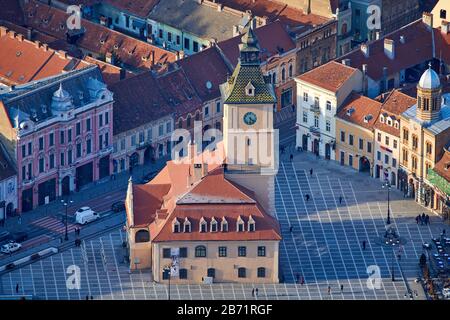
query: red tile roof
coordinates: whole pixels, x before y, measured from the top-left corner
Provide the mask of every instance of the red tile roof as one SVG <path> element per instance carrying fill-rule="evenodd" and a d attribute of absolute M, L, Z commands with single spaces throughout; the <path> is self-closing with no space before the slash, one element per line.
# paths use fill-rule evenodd
<path fill-rule="evenodd" d="M 392 117 L 400 122 L 400 114 L 407 110 L 412 106 L 416 104 L 417 100 L 404 93 L 399 90 L 392 90 L 386 98 L 382 105 L 381 110 L 379 116 L 376 121 L 374 127 L 380 130 L 388 133 L 398 137 L 400 136 L 400 129 L 393 126 L 389 125 L 384 121 L 383 124 L 380 120 L 381 115 Z"/>
<path fill-rule="evenodd" d="M 375 122 L 380 112 L 381 108 L 381 103 L 377 101 L 364 96 L 357 93 L 353 92 L 346 100 L 341 107 L 338 112 L 336 116 L 338 118 L 354 124 L 367 129 L 372 130 Z M 353 111 L 349 113 L 348 112 L 351 108 Z"/>
<path fill-rule="evenodd" d="M 84 60 L 90 63 L 95 64 L 98 66 L 102 73 L 104 81 L 108 86 L 125 79 L 134 76 L 134 74 L 121 68 L 107 63 L 88 56 L 87 55 L 84 59 Z M 124 77 L 122 80 L 121 75 L 121 71 L 122 72 Z"/>
<path fill-rule="evenodd" d="M 103 3 L 108 4 L 111 6 L 132 14 L 142 18 L 146 18 L 152 10 L 154 6 L 158 4 L 160 0 L 107 0 L 103 0 Z"/>
<path fill-rule="evenodd" d="M 345 82 L 351 78 L 357 71 L 357 69 L 350 67 L 334 61 L 331 61 L 299 76 L 296 79 L 304 81 L 320 87 L 333 92 L 337 92 Z"/>
<path fill-rule="evenodd" d="M 9 31 L 5 28 L 0 26 L 0 78 L 7 84 L 11 85 L 18 84 L 23 84 L 35 80 L 37 80 L 64 72 L 88 66 L 89 63 L 70 57 L 64 52 L 59 52 L 51 49 L 46 45 L 26 40 L 24 36 L 13 31 Z"/>
<path fill-rule="evenodd" d="M 433 169 L 434 171 L 444 178 L 450 183 L 450 147 L 447 147 L 444 152 L 443 156 L 442 157 L 435 165 Z"/>
<path fill-rule="evenodd" d="M 277 21 L 255 29 L 255 33 L 258 39 L 261 50 L 261 59 L 264 61 L 281 53 L 287 52 L 296 48 L 295 44 L 284 27 L 281 22 Z M 237 65 L 239 56 L 239 48 L 238 46 L 241 42 L 242 34 L 233 38 L 218 43 L 218 45 L 231 64 L 235 66 Z"/>
<path fill-rule="evenodd" d="M 450 65 L 450 33 L 445 33 L 441 32 L 441 28 L 437 28 L 439 29 L 434 29 L 435 36 L 436 50 L 435 48 L 436 54 L 436 58 L 441 59 L 448 65 Z"/>
<path fill-rule="evenodd" d="M 134 226 L 143 226 L 148 225 L 154 221 L 156 212 L 161 206 L 163 202 L 163 198 L 168 192 L 170 188 L 170 184 L 163 184 L 159 185 L 155 184 L 145 184 L 143 185 L 133 185 L 133 208 L 135 213 L 134 216 Z"/>
<path fill-rule="evenodd" d="M 227 81 L 227 75 L 231 74 L 232 72 L 216 47 L 211 47 L 193 55 L 187 57 L 176 62 L 184 71 L 190 82 L 197 92 L 203 102 L 218 98 L 220 97 L 219 85 Z M 206 87 L 209 81 L 211 84 L 211 88 Z"/>
<path fill-rule="evenodd" d="M 119 60 L 126 65 L 136 68 L 147 69 L 176 60 L 176 54 L 154 46 L 87 20 L 83 19 L 81 25 L 85 29 L 85 33 L 76 42 L 78 46 L 92 52 L 104 55 L 108 53 L 114 52 Z M 40 31 L 60 39 L 67 39 L 66 21 L 68 16 L 64 11 L 43 4 L 35 0 L 31 0 L 24 8 L 25 14 L 25 24 Z"/>
<path fill-rule="evenodd" d="M 367 63 L 368 69 L 368 76 L 377 81 L 382 79 L 383 75 L 383 67 L 387 67 L 388 75 L 392 75 L 408 68 L 429 60 L 433 58 L 433 54 L 432 33 L 420 19 L 393 32 L 378 40 L 368 43 L 369 49 L 369 55 L 367 58 L 359 48 L 337 59 L 340 63 L 343 59 L 350 59 L 350 65 L 355 68 L 362 70 L 362 65 Z M 395 41 L 395 58 L 391 59 L 384 53 L 384 39 L 390 39 Z M 404 37 L 406 43 L 401 43 L 400 37 Z"/>
<path fill-rule="evenodd" d="M 283 24 L 292 28 L 296 27 L 303 26 L 308 28 L 325 22 L 329 19 L 313 14 L 305 14 L 302 10 L 286 4 L 279 3 L 275 1 L 267 0 L 220 0 L 219 2 L 228 7 L 242 11 L 250 10 L 255 15 L 261 17 L 268 17 L 271 22 L 278 20 L 280 20 Z"/>

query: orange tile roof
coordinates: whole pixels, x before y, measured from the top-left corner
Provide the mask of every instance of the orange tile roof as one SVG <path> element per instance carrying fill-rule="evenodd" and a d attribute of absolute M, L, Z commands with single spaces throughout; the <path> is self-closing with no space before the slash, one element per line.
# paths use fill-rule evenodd
<path fill-rule="evenodd" d="M 353 92 L 346 100 L 341 107 L 338 112 L 336 116 L 338 118 L 354 124 L 367 129 L 372 130 L 375 122 L 380 112 L 381 108 L 381 103 L 377 101 L 357 93 Z M 353 112 L 349 114 L 348 111 L 353 108 Z M 371 115 L 371 119 L 366 117 Z"/>
<path fill-rule="evenodd" d="M 388 75 L 392 75 L 406 69 L 429 60 L 433 58 L 433 48 L 432 33 L 420 19 L 393 32 L 378 40 L 368 43 L 369 51 L 369 55 L 367 58 L 359 48 L 356 49 L 345 55 L 335 60 L 340 62 L 344 59 L 350 59 L 350 66 L 362 70 L 362 65 L 367 63 L 368 69 L 367 73 L 369 77 L 377 81 L 382 79 L 383 75 L 383 68 L 387 67 Z M 384 39 L 390 39 L 395 41 L 395 58 L 391 59 L 384 53 Z M 403 35 L 406 43 L 401 43 L 400 39 Z"/>
<path fill-rule="evenodd" d="M 412 106 L 416 104 L 417 100 L 404 93 L 399 90 L 392 90 L 383 102 L 380 114 L 375 123 L 374 127 L 380 130 L 388 133 L 395 136 L 400 137 L 400 129 L 389 125 L 380 121 L 380 117 L 381 115 L 393 117 L 400 121 L 400 115 Z"/>
<path fill-rule="evenodd" d="M 159 185 L 153 184 L 146 184 L 142 185 L 133 185 L 133 208 L 135 213 L 134 216 L 134 226 L 142 226 L 147 225 L 153 222 L 155 218 L 156 211 L 160 208 L 163 202 L 163 196 L 166 195 L 170 188 L 170 184 L 163 184 Z"/>
<path fill-rule="evenodd" d="M 445 150 L 443 155 L 441 159 L 436 163 L 433 169 L 436 172 L 450 183 L 450 144 Z"/>
<path fill-rule="evenodd" d="M 439 29 L 434 29 L 435 35 L 436 49 L 436 58 L 441 59 L 448 65 L 450 65 L 450 33 L 445 34 L 441 32 L 441 28 L 437 28 Z"/>
<path fill-rule="evenodd" d="M 152 10 L 154 6 L 158 4 L 160 0 L 103 0 L 103 3 L 108 4 L 113 7 L 115 7 L 129 13 L 142 18 L 146 18 Z"/>
<path fill-rule="evenodd" d="M 337 92 L 345 82 L 351 78 L 357 71 L 357 69 L 350 67 L 334 61 L 331 61 L 299 76 L 296 79 L 304 81 L 320 87 L 333 92 Z"/>
<path fill-rule="evenodd" d="M 25 83 L 79 68 L 86 67 L 89 63 L 70 57 L 66 53 L 53 50 L 46 45 L 41 43 L 28 41 L 24 36 L 13 31 L 9 31 L 5 28 L 0 26 L 0 76 L 6 84 L 12 85 Z"/>
<path fill-rule="evenodd" d="M 82 18 L 81 26 L 85 29 L 85 33 L 76 41 L 77 46 L 98 54 L 104 54 L 114 52 L 119 60 L 126 65 L 136 68 L 143 69 L 147 69 L 156 68 L 160 65 L 176 60 L 176 54 L 123 34 Z M 63 11 L 46 5 L 34 0 L 30 0 L 30 2 L 24 6 L 25 16 L 25 24 L 40 31 L 60 39 L 67 39 L 66 21 L 69 15 Z"/>

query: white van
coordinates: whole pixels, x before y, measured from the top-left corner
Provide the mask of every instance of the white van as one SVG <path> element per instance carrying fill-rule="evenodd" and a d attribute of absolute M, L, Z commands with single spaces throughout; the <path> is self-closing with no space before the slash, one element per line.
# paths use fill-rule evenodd
<path fill-rule="evenodd" d="M 89 207 L 83 207 L 76 211 L 75 215 L 75 219 L 76 223 L 83 225 L 96 220 L 101 217 Z"/>

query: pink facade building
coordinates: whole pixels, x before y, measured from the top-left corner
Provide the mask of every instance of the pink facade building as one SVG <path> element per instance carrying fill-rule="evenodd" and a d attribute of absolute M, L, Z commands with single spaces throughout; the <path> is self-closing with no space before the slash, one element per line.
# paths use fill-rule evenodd
<path fill-rule="evenodd" d="M 18 177 L 17 193 L 18 197 L 18 212 L 25 212 L 78 190 L 89 183 L 109 176 L 112 168 L 113 95 L 106 87 L 99 69 L 95 65 L 87 68 L 66 73 L 16 87 L 9 92 L 0 96 L 0 108 L 3 103 L 2 112 L 6 112 L 11 127 L 9 131 L 3 123 L 0 127 L 10 151 L 16 162 Z"/>

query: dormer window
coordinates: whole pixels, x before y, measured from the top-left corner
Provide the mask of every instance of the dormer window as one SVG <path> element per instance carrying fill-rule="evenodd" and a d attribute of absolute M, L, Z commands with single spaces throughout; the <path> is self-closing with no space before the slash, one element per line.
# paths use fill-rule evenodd
<path fill-rule="evenodd" d="M 399 122 L 397 121 L 394 122 L 394 126 L 397 130 L 399 127 Z"/>
<path fill-rule="evenodd" d="M 390 126 L 392 126 L 392 121 L 389 117 L 387 120 L 387 124 Z"/>
<path fill-rule="evenodd" d="M 248 231 L 250 232 L 254 232 L 255 230 L 255 222 L 252 216 L 250 214 L 248 222 Z"/>
<path fill-rule="evenodd" d="M 185 234 L 186 233 L 190 233 L 191 231 L 191 224 L 188 218 L 186 217 L 183 224 Z"/>
<path fill-rule="evenodd" d="M 346 116 L 352 116 L 353 112 L 354 114 L 355 109 L 354 108 L 349 108 L 351 109 L 348 109 L 346 114 L 348 115 Z"/>
<path fill-rule="evenodd" d="M 240 215 L 237 220 L 237 232 L 243 232 L 244 230 L 244 222 L 241 217 Z"/>
<path fill-rule="evenodd" d="M 228 232 L 228 223 L 226 219 L 225 218 L 224 216 L 221 222 L 221 231 L 224 232 Z"/>
<path fill-rule="evenodd" d="M 214 217 L 211 219 L 210 232 L 217 232 L 218 230 L 217 222 Z"/>
<path fill-rule="evenodd" d="M 251 96 L 253 97 L 255 93 L 255 88 L 250 81 L 245 88 L 246 94 L 247 96 Z"/>
<path fill-rule="evenodd" d="M 364 116 L 364 122 L 367 123 L 373 118 L 371 114 Z"/>
<path fill-rule="evenodd" d="M 206 220 L 202 217 L 200 220 L 199 227 L 199 232 L 207 232 L 207 224 Z"/>
<path fill-rule="evenodd" d="M 383 115 L 380 115 L 380 122 L 383 123 L 385 122 L 385 119 Z"/>
<path fill-rule="evenodd" d="M 173 222 L 172 220 L 172 229 L 173 233 L 179 233 L 180 231 L 180 224 L 177 218 L 174 218 Z"/>

